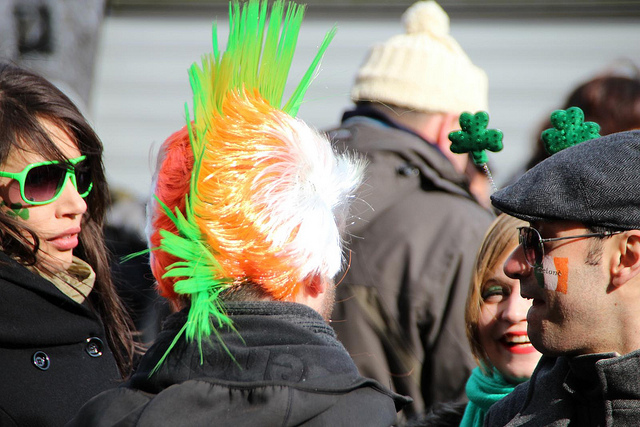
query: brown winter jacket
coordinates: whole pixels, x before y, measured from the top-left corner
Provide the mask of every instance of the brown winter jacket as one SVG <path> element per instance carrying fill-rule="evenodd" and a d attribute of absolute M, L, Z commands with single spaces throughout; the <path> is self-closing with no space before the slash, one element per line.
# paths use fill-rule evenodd
<path fill-rule="evenodd" d="M 478 204 L 467 191 L 464 177 L 457 173 L 446 157 L 433 146 L 418 136 L 397 126 L 384 117 L 355 115 L 344 121 L 342 128 L 329 132 L 338 149 L 347 149 L 365 154 L 369 162 L 364 182 L 353 210 L 353 222 L 349 227 L 351 255 L 349 269 L 338 287 L 332 325 L 356 363 L 362 375 L 373 378 L 401 394 L 410 395 L 415 404 L 404 412 L 410 416 L 437 402 L 465 399 L 464 385 L 475 363 L 468 347 L 465 330 L 464 307 L 476 252 L 493 215 Z"/>

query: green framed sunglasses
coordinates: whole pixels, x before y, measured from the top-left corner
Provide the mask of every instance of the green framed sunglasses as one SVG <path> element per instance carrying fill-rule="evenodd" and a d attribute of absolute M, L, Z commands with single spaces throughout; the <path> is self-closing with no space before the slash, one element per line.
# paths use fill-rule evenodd
<path fill-rule="evenodd" d="M 90 172 L 86 160 L 87 156 L 83 155 L 66 161 L 48 161 L 29 164 L 20 172 L 16 173 L 0 171 L 0 177 L 7 177 L 19 182 L 21 197 L 25 203 L 32 205 L 43 205 L 55 201 L 61 194 L 67 179 L 71 179 L 72 183 L 82 198 L 86 197 L 91 190 L 93 185 Z"/>

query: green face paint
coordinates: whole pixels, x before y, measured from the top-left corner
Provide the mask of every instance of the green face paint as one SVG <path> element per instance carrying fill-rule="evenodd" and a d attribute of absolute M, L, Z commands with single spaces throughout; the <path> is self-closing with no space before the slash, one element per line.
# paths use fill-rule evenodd
<path fill-rule="evenodd" d="M 29 210 L 25 208 L 19 203 L 13 203 L 7 207 L 10 209 L 5 212 L 11 217 L 14 218 L 19 217 L 24 220 L 29 220 Z M 4 201 L 0 201 L 0 207 L 4 207 L 8 205 Z"/>

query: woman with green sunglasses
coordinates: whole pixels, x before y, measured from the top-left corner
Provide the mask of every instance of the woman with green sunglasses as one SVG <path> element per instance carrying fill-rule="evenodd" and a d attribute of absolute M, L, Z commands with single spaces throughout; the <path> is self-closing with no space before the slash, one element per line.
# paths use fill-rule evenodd
<path fill-rule="evenodd" d="M 102 144 L 79 111 L 65 95 L 43 78 L 11 65 L 0 63 L 0 366 L 3 374 L 0 383 L 0 425 L 27 425 L 50 426 L 64 425 L 86 401 L 99 392 L 115 386 L 130 373 L 134 348 L 129 320 L 112 283 L 102 229 L 108 198 L 108 191 L 102 163 Z"/>
<path fill-rule="evenodd" d="M 92 188 L 91 175 L 86 162 L 86 155 L 63 161 L 58 160 L 30 163 L 18 173 L 4 171 L 0 171 L 0 177 L 5 177 L 13 179 L 19 187 L 21 200 L 27 205 L 42 205 L 54 202 L 61 194 L 68 179 L 71 181 L 76 190 L 82 198 L 86 197 Z"/>

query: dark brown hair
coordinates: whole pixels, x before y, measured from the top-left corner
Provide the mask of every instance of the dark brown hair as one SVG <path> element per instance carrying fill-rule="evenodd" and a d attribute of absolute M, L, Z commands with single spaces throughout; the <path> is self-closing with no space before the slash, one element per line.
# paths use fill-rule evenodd
<path fill-rule="evenodd" d="M 92 175 L 93 189 L 86 198 L 87 210 L 83 217 L 82 230 L 79 236 L 79 245 L 74 254 L 88 263 L 96 273 L 95 285 L 88 297 L 89 302 L 99 315 L 104 325 L 109 343 L 123 378 L 131 372 L 134 347 L 131 330 L 131 321 L 117 294 L 112 282 L 108 255 L 103 236 L 103 223 L 109 200 L 109 194 L 102 161 L 103 146 L 99 138 L 71 100 L 52 84 L 42 77 L 10 64 L 0 62 L 0 164 L 4 164 L 12 150 L 21 150 L 41 153 L 44 158 L 67 160 L 52 140 L 43 122 L 52 123 L 65 132 L 87 158 Z M 27 228 L 24 222 L 12 218 L 7 215 L 0 215 L 0 246 L 2 251 L 26 265 L 35 265 L 39 242 L 35 233 Z M 25 237 L 25 232 L 32 236 L 33 242 Z"/>

